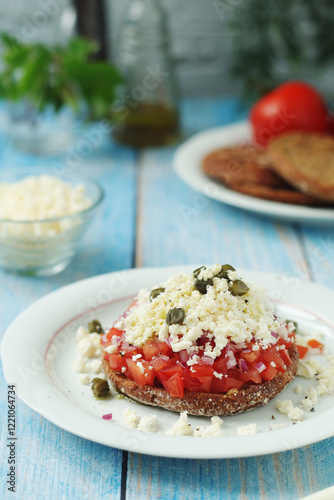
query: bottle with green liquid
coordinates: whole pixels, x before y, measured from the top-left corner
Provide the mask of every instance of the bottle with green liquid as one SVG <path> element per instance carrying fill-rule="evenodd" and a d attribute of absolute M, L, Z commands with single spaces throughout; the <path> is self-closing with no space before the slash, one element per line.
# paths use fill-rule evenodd
<path fill-rule="evenodd" d="M 177 96 L 174 72 L 169 50 L 169 41 L 166 14 L 159 0 L 132 0 L 120 30 L 118 53 L 118 62 L 124 76 L 125 84 L 113 105 L 113 120 L 115 124 L 113 134 L 115 140 L 121 143 L 138 147 L 167 145 L 177 141 L 179 134 L 179 117 L 177 105 Z"/>

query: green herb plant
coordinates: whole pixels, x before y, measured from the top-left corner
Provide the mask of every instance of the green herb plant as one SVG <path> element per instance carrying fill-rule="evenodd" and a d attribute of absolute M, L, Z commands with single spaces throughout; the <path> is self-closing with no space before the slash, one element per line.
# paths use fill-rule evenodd
<path fill-rule="evenodd" d="M 232 53 L 231 75 L 240 82 L 243 95 L 247 100 L 254 100 L 288 79 L 321 78 L 322 72 L 333 65 L 334 59 L 333 45 L 334 41 L 334 0 L 324 0 L 320 2 L 300 0 L 251 0 L 235 2 L 226 2 L 226 0 L 218 0 L 225 12 L 228 12 L 227 23 L 230 29 Z"/>
<path fill-rule="evenodd" d="M 71 107 L 74 111 L 79 112 L 85 107 L 88 119 L 94 120 L 109 116 L 112 103 L 116 95 L 116 88 L 122 81 L 122 77 L 116 68 L 110 63 L 90 60 L 91 55 L 95 53 L 98 47 L 95 43 L 79 37 L 73 38 L 67 46 L 60 46 L 48 47 L 41 43 L 23 43 L 9 34 L 1 33 L 0 38 L 3 47 L 2 66 L 0 73 L 0 98 L 13 102 L 25 100 L 38 111 L 41 112 L 51 105 L 57 113 L 65 106 Z"/>

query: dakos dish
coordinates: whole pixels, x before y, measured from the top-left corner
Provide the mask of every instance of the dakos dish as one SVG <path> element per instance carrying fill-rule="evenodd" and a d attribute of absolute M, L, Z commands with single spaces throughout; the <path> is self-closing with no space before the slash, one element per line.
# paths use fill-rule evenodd
<path fill-rule="evenodd" d="M 297 371 L 298 353 L 295 343 L 294 323 L 278 319 L 273 305 L 266 296 L 265 290 L 253 283 L 243 281 L 233 266 L 216 264 L 210 267 L 201 267 L 190 274 L 178 273 L 171 276 L 165 283 L 159 284 L 151 290 L 141 290 L 133 302 L 107 333 L 100 336 L 103 349 L 103 370 L 111 384 L 124 394 L 140 402 L 174 411 L 204 416 L 238 414 L 266 404 L 281 392 L 293 379 Z"/>

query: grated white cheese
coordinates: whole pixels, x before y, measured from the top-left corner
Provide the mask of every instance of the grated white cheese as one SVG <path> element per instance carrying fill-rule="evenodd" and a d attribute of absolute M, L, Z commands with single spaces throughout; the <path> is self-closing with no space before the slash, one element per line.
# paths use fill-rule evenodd
<path fill-rule="evenodd" d="M 138 429 L 142 431 L 151 432 L 158 432 L 159 428 L 158 427 L 158 423 L 156 415 L 144 415 L 140 420 L 138 425 Z"/>
<path fill-rule="evenodd" d="M 193 434 L 193 429 L 191 425 L 188 420 L 187 412 L 182 412 L 180 415 L 179 420 L 173 424 L 172 428 L 166 432 L 167 435 L 182 436 L 192 436 Z"/>
<path fill-rule="evenodd" d="M 278 400 L 276 404 L 276 407 L 279 412 L 287 415 L 289 419 L 293 421 L 302 420 L 301 418 L 303 414 L 303 410 L 297 407 L 294 407 L 292 401 L 290 400 L 284 400 L 282 401 Z"/>
<path fill-rule="evenodd" d="M 85 385 L 89 385 L 91 380 L 91 376 L 87 374 L 82 374 L 80 375 L 79 376 L 79 380 L 81 384 Z"/>
<path fill-rule="evenodd" d="M 294 387 L 294 392 L 298 394 L 302 394 L 304 392 L 304 388 L 299 384 Z"/>
<path fill-rule="evenodd" d="M 334 395 L 334 365 L 330 365 L 328 368 L 323 370 L 321 374 L 319 374 L 317 378 L 318 378 L 317 393 L 319 396 L 323 396 Z"/>
<path fill-rule="evenodd" d="M 281 428 L 285 428 L 287 426 L 283 424 L 274 424 L 268 429 L 271 430 L 276 430 Z"/>
<path fill-rule="evenodd" d="M 215 416 L 211 418 L 211 425 L 207 426 L 201 426 L 197 427 L 194 431 L 194 436 L 197 437 L 218 437 L 223 435 L 221 428 L 223 424 L 223 420 L 218 417 L 219 416 Z"/>
<path fill-rule="evenodd" d="M 316 377 L 317 371 L 309 360 L 299 360 L 298 366 L 297 369 L 297 376 L 304 377 L 302 378 L 312 379 Z"/>
<path fill-rule="evenodd" d="M 137 428 L 138 426 L 139 421 L 139 417 L 135 411 L 129 408 L 126 408 L 123 412 L 123 416 L 124 422 L 127 427 L 133 428 Z"/>
<path fill-rule="evenodd" d="M 92 205 L 92 201 L 85 196 L 85 188 L 82 184 L 73 186 L 54 176 L 46 175 L 40 175 L 38 176 L 29 176 L 20 181 L 12 183 L 4 183 L 0 184 L 0 219 L 14 221 L 43 221 L 66 216 L 80 212 L 88 208 Z M 13 235 L 24 236 L 28 238 L 37 237 L 53 236 L 69 228 L 73 223 L 69 220 L 55 221 L 44 224 L 0 224 L 0 234 L 3 236 Z"/>
<path fill-rule="evenodd" d="M 305 397 L 302 401 L 300 405 L 300 409 L 301 408 L 308 411 L 312 410 L 317 403 L 318 401 L 318 396 L 317 391 L 314 387 L 310 387 L 307 392 L 307 393 Z"/>
<path fill-rule="evenodd" d="M 76 337 L 77 341 L 78 357 L 73 363 L 73 367 L 76 372 L 80 373 L 79 380 L 84 386 L 89 384 L 93 374 L 105 379 L 105 375 L 102 371 L 102 365 L 101 361 L 102 353 L 102 348 L 100 342 L 100 336 L 96 333 L 90 333 L 82 326 L 77 329 Z"/>
<path fill-rule="evenodd" d="M 237 429 L 236 434 L 237 436 L 252 435 L 258 432 L 257 426 L 258 425 L 254 423 L 243 426 L 239 426 Z"/>
<path fill-rule="evenodd" d="M 116 345 L 112 345 L 112 344 L 108 346 L 105 349 L 106 352 L 110 354 L 112 354 L 116 352 L 118 352 L 118 347 Z"/>
<path fill-rule="evenodd" d="M 149 297 L 149 291 L 143 289 L 139 293 L 137 303 L 130 311 L 128 315 L 119 319 L 114 326 L 125 331 L 126 339 L 131 345 L 140 346 L 147 340 L 156 337 L 161 340 L 165 340 L 170 336 L 171 347 L 175 353 L 185 349 L 192 355 L 199 351 L 195 341 L 202 336 L 204 331 L 215 338 L 215 348 L 207 343 L 204 355 L 215 359 L 230 340 L 236 343 L 248 342 L 255 337 L 259 345 L 265 348 L 276 340 L 271 334 L 272 330 L 283 336 L 289 332 L 275 319 L 273 305 L 267 300 L 263 289 L 252 283 L 248 283 L 249 291 L 243 296 L 234 296 L 228 291 L 228 280 L 213 277 L 222 268 L 218 264 L 201 271 L 198 278 L 213 279 L 213 285 L 207 287 L 207 294 L 202 294 L 196 290 L 194 276 L 180 273 L 174 275 L 163 285 L 166 290 L 151 301 Z M 176 307 L 185 309 L 185 318 L 182 324 L 167 325 L 165 319 L 169 310 Z M 188 360 L 188 365 L 194 364 L 196 357 Z"/>

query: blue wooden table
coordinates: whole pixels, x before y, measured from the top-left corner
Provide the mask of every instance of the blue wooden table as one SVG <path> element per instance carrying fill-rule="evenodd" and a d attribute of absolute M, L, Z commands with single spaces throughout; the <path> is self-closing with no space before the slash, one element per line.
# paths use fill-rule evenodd
<path fill-rule="evenodd" d="M 230 262 L 237 267 L 292 275 L 334 287 L 334 230 L 305 227 L 293 223 L 283 224 L 230 207 L 209 199 L 199 205 L 196 193 L 181 182 L 172 170 L 171 161 L 175 147 L 137 151 L 119 146 L 106 139 L 103 144 L 86 155 L 74 170 L 96 177 L 104 186 L 106 194 L 102 215 L 90 229 L 77 256 L 63 273 L 47 279 L 15 276 L 0 271 L 0 329 L 1 335 L 16 315 L 37 299 L 55 289 L 74 281 L 102 273 L 139 266 L 162 266 L 203 262 Z M 220 460 L 186 460 L 151 457 L 110 448 L 79 438 L 56 427 L 19 401 L 17 405 L 18 437 L 17 457 L 18 461 L 16 499 L 30 499 L 192 499 L 294 500 L 331 485 L 334 481 L 334 439 L 328 439 L 314 445 L 278 454 L 242 459 Z M 207 128 L 232 123 L 244 118 L 247 114 L 232 100 L 189 100 L 182 103 L 183 130 L 188 135 Z M 52 171 L 56 162 L 63 163 L 65 157 L 46 159 L 24 155 L 14 151 L 8 139 L 3 136 L 0 140 L 1 171 L 15 166 L 25 168 L 28 174 L 33 165 L 46 165 Z M 14 494 L 6 491 L 7 455 L 6 447 L 7 425 L 7 385 L 1 376 L 1 497 L 11 498 Z M 181 204 L 195 209 L 185 221 Z"/>

